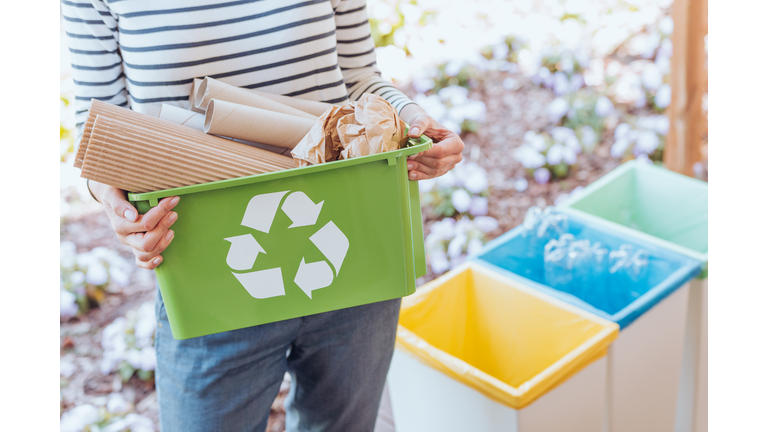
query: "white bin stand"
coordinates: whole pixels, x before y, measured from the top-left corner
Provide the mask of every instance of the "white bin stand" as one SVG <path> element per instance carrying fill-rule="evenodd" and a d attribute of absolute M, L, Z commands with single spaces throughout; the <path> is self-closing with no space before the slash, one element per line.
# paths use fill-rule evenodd
<path fill-rule="evenodd" d="M 686 326 L 686 316 L 690 284 L 689 282 L 657 304 L 620 332 L 616 341 L 609 347 L 608 362 L 608 432 L 674 432 Z"/>
<path fill-rule="evenodd" d="M 691 287 L 687 320 L 682 372 L 681 376 L 675 432 L 707 432 L 708 428 L 708 297 L 708 279 L 694 279 L 691 283 Z"/>
<path fill-rule="evenodd" d="M 513 409 L 494 401 L 472 388 L 451 378 L 444 374 L 427 366 L 403 351 L 396 348 L 388 376 L 388 384 L 396 432 L 465 432 L 469 431 L 498 432 L 597 432 L 602 431 L 605 419 L 607 362 L 606 356 L 596 361 L 528 406 L 520 410 Z"/>

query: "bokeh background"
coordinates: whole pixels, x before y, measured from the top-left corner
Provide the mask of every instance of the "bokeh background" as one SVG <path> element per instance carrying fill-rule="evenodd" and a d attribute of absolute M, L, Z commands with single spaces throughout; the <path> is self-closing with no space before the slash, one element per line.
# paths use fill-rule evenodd
<path fill-rule="evenodd" d="M 418 281 L 423 283 L 461 263 L 491 239 L 521 223 L 529 207 L 554 205 L 624 162 L 632 158 L 649 163 L 661 163 L 670 127 L 667 110 L 672 100 L 670 77 L 674 21 L 671 15 L 672 0 L 410 0 L 368 0 L 368 10 L 380 71 L 440 122 L 463 136 L 465 161 L 453 171 L 437 179 L 420 183 L 430 273 Z M 75 140 L 72 85 L 67 48 L 61 39 L 61 119 L 60 138 L 61 172 L 60 392 L 61 430 L 157 431 L 157 402 L 154 386 L 154 273 L 135 267 L 130 249 L 118 242 L 100 205 L 91 198 L 78 171 L 72 168 Z M 693 175 L 707 181 L 707 127 L 700 134 L 700 160 L 693 165 Z M 288 388 L 287 380 L 274 404 L 268 431 L 283 431 L 282 401 Z M 707 89 L 701 100 L 702 116 L 707 117 Z"/>

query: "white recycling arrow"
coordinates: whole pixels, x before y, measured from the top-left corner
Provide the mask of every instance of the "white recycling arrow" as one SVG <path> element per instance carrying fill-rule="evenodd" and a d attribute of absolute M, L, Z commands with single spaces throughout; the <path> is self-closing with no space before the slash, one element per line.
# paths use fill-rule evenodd
<path fill-rule="evenodd" d="M 330 286 L 334 278 L 333 272 L 327 262 L 323 261 L 308 263 L 307 264 L 303 257 L 301 262 L 294 281 L 311 300 L 312 296 L 312 291 Z"/>
<path fill-rule="evenodd" d="M 233 274 L 252 297 L 259 299 L 263 299 L 285 295 L 284 286 L 280 267 L 264 270 L 240 274 L 232 272 Z"/>
<path fill-rule="evenodd" d="M 227 264 L 234 270 L 248 270 L 252 268 L 259 253 L 267 253 L 251 234 L 246 234 L 224 239 L 231 243 L 229 251 L 226 260 Z"/>
<path fill-rule="evenodd" d="M 310 239 L 325 257 L 329 260 L 336 270 L 336 276 L 338 276 L 341 266 L 349 248 L 349 242 L 347 238 L 331 220 L 327 224 L 310 237 Z"/>
<path fill-rule="evenodd" d="M 316 222 L 322 208 L 324 201 L 316 204 L 303 192 L 297 191 L 288 196 L 282 206 L 282 209 L 293 223 L 289 228 L 314 225 Z"/>
<path fill-rule="evenodd" d="M 282 198 L 288 191 L 283 191 L 258 195 L 254 196 L 248 203 L 241 225 L 252 228 L 268 234 Z"/>

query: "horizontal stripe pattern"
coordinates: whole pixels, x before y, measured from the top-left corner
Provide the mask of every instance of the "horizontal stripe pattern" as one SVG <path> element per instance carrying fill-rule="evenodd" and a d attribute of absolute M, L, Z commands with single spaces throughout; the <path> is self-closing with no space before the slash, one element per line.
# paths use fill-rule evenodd
<path fill-rule="evenodd" d="M 350 99 L 356 100 L 368 91 L 383 97 L 399 110 L 411 101 L 383 78 L 376 66 L 376 56 L 364 0 L 231 0 L 227 1 L 195 0 L 172 0 L 161 2 L 110 0 L 62 0 L 63 24 L 69 47 L 75 90 L 76 122 L 80 125 L 87 119 L 89 102 L 93 98 L 153 115 L 158 114 L 161 102 L 187 108 L 192 78 L 210 76 L 236 86 L 331 103 L 342 103 Z"/>

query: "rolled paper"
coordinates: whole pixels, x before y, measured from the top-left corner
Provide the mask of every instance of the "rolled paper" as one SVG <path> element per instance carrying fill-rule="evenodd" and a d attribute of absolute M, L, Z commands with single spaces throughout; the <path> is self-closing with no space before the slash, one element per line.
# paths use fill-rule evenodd
<path fill-rule="evenodd" d="M 291 149 L 301 140 L 317 121 L 308 119 L 216 99 L 210 99 L 206 110 L 205 125 L 205 133 L 219 135 Z"/>
<path fill-rule="evenodd" d="M 198 78 L 194 78 L 191 89 L 189 100 L 189 110 L 197 113 L 204 114 L 204 109 L 197 108 L 194 103 L 195 97 L 201 83 L 202 83 L 202 79 Z"/>
<path fill-rule="evenodd" d="M 162 104 L 159 119 L 171 122 L 180 125 L 186 126 L 200 131 L 204 131 L 204 127 L 205 115 L 187 110 L 167 104 Z"/>
<path fill-rule="evenodd" d="M 162 104 L 161 110 L 159 118 L 166 121 L 193 128 L 197 130 L 204 131 L 205 116 L 203 114 L 193 113 L 187 110 L 166 104 Z M 221 136 L 223 138 L 279 154 L 290 156 L 290 149 L 259 143 L 258 143 Z"/>
<path fill-rule="evenodd" d="M 195 95 L 195 108 L 206 110 L 208 104 L 211 99 L 215 99 L 232 103 L 294 116 L 306 118 L 314 121 L 317 117 L 295 108 L 286 105 L 243 88 L 233 86 L 206 76 L 201 83 Z"/>
<path fill-rule="evenodd" d="M 281 95 L 263 92 L 255 90 L 249 90 L 262 96 L 276 101 L 293 108 L 303 111 L 312 115 L 315 117 L 320 117 L 329 109 L 334 105 L 327 103 L 302 99 L 297 97 L 292 97 Z"/>

